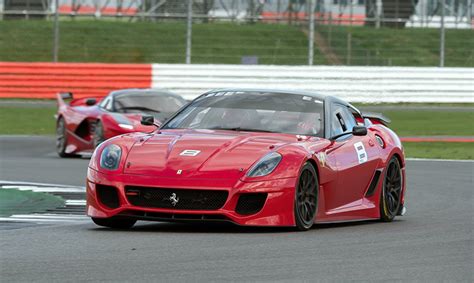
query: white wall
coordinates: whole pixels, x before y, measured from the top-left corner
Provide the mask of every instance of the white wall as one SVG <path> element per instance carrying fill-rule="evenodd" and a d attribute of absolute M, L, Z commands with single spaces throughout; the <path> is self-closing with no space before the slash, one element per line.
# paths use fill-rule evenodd
<path fill-rule="evenodd" d="M 217 65 L 152 64 L 152 87 L 166 88 L 185 96 L 189 100 L 208 90 L 219 88 L 263 88 L 312 91 L 334 95 L 352 102 L 409 102 L 474 103 L 474 68 L 400 67 L 355 67 L 333 66 L 311 66 Z"/>

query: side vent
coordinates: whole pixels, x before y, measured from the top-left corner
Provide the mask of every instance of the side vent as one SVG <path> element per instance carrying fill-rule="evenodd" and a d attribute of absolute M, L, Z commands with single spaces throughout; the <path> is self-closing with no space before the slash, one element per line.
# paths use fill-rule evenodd
<path fill-rule="evenodd" d="M 374 176 L 366 193 L 365 196 L 368 197 L 372 196 L 374 193 L 380 178 L 382 171 L 382 169 L 379 169 L 375 171 Z"/>

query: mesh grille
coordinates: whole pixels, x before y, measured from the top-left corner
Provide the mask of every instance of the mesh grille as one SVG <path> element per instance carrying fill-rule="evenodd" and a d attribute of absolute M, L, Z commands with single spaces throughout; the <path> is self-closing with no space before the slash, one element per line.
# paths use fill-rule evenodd
<path fill-rule="evenodd" d="M 242 215 L 247 215 L 254 214 L 260 211 L 265 203 L 267 197 L 267 193 L 252 193 L 250 194 L 243 194 L 239 197 L 238 202 L 236 208 L 236 212 Z"/>
<path fill-rule="evenodd" d="M 125 189 L 127 198 L 130 203 L 136 206 L 146 207 L 165 208 L 181 210 L 216 210 L 222 207 L 226 202 L 228 195 L 228 191 L 218 190 L 200 190 L 178 189 L 153 188 L 145 187 L 127 186 Z"/>
<path fill-rule="evenodd" d="M 115 187 L 111 186 L 101 185 L 97 184 L 96 186 L 97 196 L 100 202 L 101 203 L 106 206 L 110 208 L 118 208 L 120 205 L 120 203 L 117 189 Z"/>

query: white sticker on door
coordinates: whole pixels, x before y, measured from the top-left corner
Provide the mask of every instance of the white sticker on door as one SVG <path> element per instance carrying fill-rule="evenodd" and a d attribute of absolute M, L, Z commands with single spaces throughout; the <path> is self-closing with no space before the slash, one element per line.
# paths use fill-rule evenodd
<path fill-rule="evenodd" d="M 364 146 L 362 142 L 358 142 L 354 144 L 354 147 L 356 151 L 358 158 L 359 164 L 366 162 L 368 159 L 366 151 Z"/>

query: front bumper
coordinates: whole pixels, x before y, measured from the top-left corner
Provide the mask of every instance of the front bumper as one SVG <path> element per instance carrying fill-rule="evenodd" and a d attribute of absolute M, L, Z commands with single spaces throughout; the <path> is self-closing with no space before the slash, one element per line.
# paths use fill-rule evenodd
<path fill-rule="evenodd" d="M 229 221 L 239 225 L 260 226 L 294 226 L 294 197 L 297 178 L 288 178 L 257 182 L 250 182 L 234 181 L 226 179 L 203 179 L 181 178 L 159 178 L 152 176 L 117 174 L 105 174 L 89 168 L 87 179 L 87 215 L 96 218 L 125 217 L 146 220 L 171 221 L 189 221 L 193 220 L 204 221 Z M 225 190 L 229 193 L 224 205 L 220 209 L 212 210 L 190 210 L 134 206 L 130 202 L 125 194 L 125 186 L 136 186 L 172 189 L 177 191 L 181 189 L 204 190 Z M 262 209 L 255 214 L 247 215 L 242 215 L 236 212 L 236 208 L 239 197 L 246 193 L 266 193 L 267 197 Z M 116 187 L 118 192 L 119 206 L 112 209 L 103 204 L 97 196 L 96 184 Z"/>

